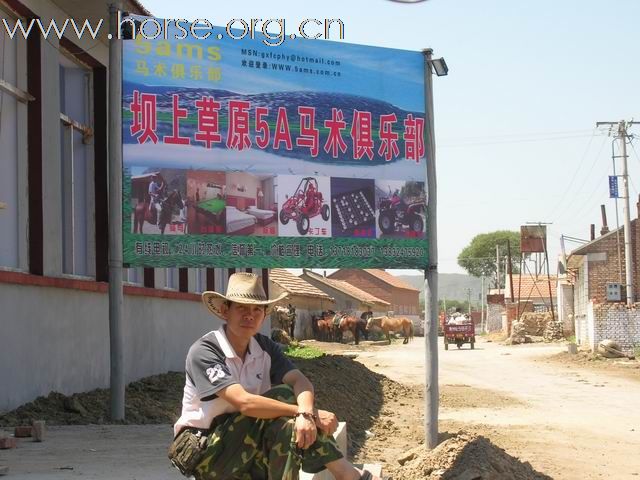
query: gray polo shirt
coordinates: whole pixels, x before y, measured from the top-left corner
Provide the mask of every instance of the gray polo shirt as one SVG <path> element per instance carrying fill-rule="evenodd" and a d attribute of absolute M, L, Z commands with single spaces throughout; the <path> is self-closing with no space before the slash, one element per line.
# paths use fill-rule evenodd
<path fill-rule="evenodd" d="M 274 385 L 281 384 L 286 373 L 296 368 L 293 364 L 283 353 L 279 346 L 269 338 L 261 334 L 256 334 L 250 341 L 244 362 L 236 355 L 225 334 L 224 327 L 203 336 L 192 345 L 186 359 L 186 377 L 182 405 L 182 413 L 174 427 L 174 434 L 178 433 L 185 425 L 200 428 L 209 428 L 213 419 L 218 415 L 237 411 L 231 404 L 216 395 L 218 391 L 236 383 L 241 384 L 248 392 L 259 395 L 264 393 Z"/>

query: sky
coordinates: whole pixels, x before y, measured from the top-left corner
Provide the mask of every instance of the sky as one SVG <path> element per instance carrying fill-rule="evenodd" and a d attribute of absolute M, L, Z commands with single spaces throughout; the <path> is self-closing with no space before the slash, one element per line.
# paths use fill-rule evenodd
<path fill-rule="evenodd" d="M 455 259 L 476 234 L 505 229 L 516 230 L 528 222 L 548 222 L 548 245 L 552 270 L 559 252 L 561 234 L 588 240 L 590 224 L 595 223 L 598 235 L 601 227 L 600 204 L 606 205 L 609 227 L 616 227 L 615 201 L 608 198 L 608 175 L 613 175 L 612 140 L 606 129 L 595 129 L 596 121 L 640 120 L 640 62 L 636 61 L 640 50 L 640 2 L 636 0 L 540 0 L 536 2 L 505 0 L 430 0 L 416 4 L 402 4 L 386 0 L 325 0 L 316 3 L 285 0 L 266 2 L 236 0 L 232 2 L 143 0 L 143 4 L 157 17 L 194 19 L 205 18 L 219 26 L 234 18 L 285 18 L 288 33 L 294 31 L 298 23 L 307 18 L 341 18 L 346 28 L 344 42 L 417 51 L 433 47 L 435 57 L 445 57 L 450 75 L 434 79 L 438 224 L 438 258 L 440 273 L 464 273 Z M 635 219 L 640 183 L 640 141 L 636 139 L 629 151 L 631 217 Z M 640 125 L 629 131 L 640 137 Z M 617 174 L 621 171 L 621 159 L 617 159 Z M 620 225 L 623 201 L 619 201 Z M 579 244 L 567 243 L 568 251 Z"/>

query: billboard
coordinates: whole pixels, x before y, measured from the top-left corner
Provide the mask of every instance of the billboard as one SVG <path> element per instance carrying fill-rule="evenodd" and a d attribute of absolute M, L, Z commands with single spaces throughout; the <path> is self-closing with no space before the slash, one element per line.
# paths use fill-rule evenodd
<path fill-rule="evenodd" d="M 167 267 L 338 267 L 424 268 L 427 264 L 426 213 L 426 160 L 424 60 L 422 53 L 325 41 L 296 39 L 271 48 L 258 39 L 235 40 L 221 33 L 204 40 L 174 38 L 151 40 L 139 37 L 123 43 L 123 262 L 132 266 Z"/>

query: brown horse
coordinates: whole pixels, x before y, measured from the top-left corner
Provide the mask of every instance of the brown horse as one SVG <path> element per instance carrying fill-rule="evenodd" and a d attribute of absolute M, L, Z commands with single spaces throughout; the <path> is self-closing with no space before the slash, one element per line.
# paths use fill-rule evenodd
<path fill-rule="evenodd" d="M 393 317 L 384 316 L 380 317 L 372 317 L 367 322 L 366 330 L 370 330 L 374 326 L 382 329 L 382 330 L 386 335 L 389 343 L 391 345 L 390 332 L 401 332 L 404 336 L 403 344 L 407 344 L 413 337 L 413 324 L 411 320 L 404 317 Z"/>
<path fill-rule="evenodd" d="M 366 330 L 367 322 L 363 319 L 361 319 L 351 315 L 344 315 L 340 320 L 337 330 L 339 341 L 343 340 L 342 339 L 343 333 L 346 331 L 350 331 L 354 337 L 355 345 L 359 345 L 360 334 L 362 333 L 367 340 L 368 338 L 368 334 Z"/>
<path fill-rule="evenodd" d="M 184 203 L 178 190 L 173 190 L 161 204 L 160 214 L 157 216 L 155 208 L 150 211 L 148 198 L 144 203 L 138 203 L 135 208 L 134 215 L 134 233 L 143 233 L 142 227 L 145 221 L 153 225 L 157 225 L 163 235 L 167 224 L 171 223 L 174 208 L 183 209 Z"/>
<path fill-rule="evenodd" d="M 334 338 L 334 328 L 333 319 L 336 312 L 330 311 L 324 311 L 318 316 L 313 315 L 312 320 L 312 328 L 317 339 L 321 341 L 332 341 Z"/>

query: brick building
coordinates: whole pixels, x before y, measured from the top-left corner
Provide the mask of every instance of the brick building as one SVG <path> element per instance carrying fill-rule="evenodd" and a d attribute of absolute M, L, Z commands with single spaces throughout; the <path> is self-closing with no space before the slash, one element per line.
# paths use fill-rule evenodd
<path fill-rule="evenodd" d="M 526 274 L 513 274 L 513 296 L 511 293 L 511 283 L 507 276 L 506 286 L 504 292 L 504 297 L 509 301 L 512 297 L 515 302 L 525 303 L 532 302 L 534 311 L 549 311 L 553 304 L 554 310 L 557 304 L 557 276 L 553 275 L 533 275 L 528 273 Z"/>
<path fill-rule="evenodd" d="M 370 307 L 375 315 L 385 315 L 391 307 L 389 303 L 381 299 L 374 296 L 366 291 L 360 289 L 345 281 L 325 277 L 308 270 L 304 269 L 300 278 L 309 283 L 318 289 L 326 293 L 335 300 L 335 305 L 327 307 L 336 311 L 351 312 L 358 317 Z"/>
<path fill-rule="evenodd" d="M 626 307 L 625 276 L 624 226 L 589 242 L 572 251 L 567 259 L 566 274 L 560 282 L 558 289 L 563 291 L 563 296 L 572 298 L 573 302 L 561 301 L 560 305 L 562 312 L 561 316 L 573 315 L 577 343 L 595 349 L 601 340 L 610 339 L 617 341 L 625 351 L 631 352 L 635 346 L 640 345 L 640 303 L 630 307 Z M 639 221 L 635 219 L 631 221 L 632 264 L 634 271 L 634 295 L 637 300 L 640 294 L 640 265 L 638 261 L 638 253 L 640 248 Z M 607 301 L 607 283 L 618 283 L 622 285 L 622 296 L 620 301 Z M 567 303 L 572 304 L 572 309 L 567 307 Z"/>
<path fill-rule="evenodd" d="M 414 316 L 419 316 L 419 290 L 398 278 L 381 269 L 341 269 L 328 276 L 332 279 L 342 280 L 387 302 L 391 305 L 390 309 L 395 315 Z"/>

